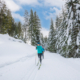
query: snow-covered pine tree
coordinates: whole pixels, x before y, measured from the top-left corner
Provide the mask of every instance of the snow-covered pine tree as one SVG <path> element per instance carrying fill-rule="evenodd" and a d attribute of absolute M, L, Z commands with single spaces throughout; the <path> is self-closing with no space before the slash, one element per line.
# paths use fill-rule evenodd
<path fill-rule="evenodd" d="M 67 35 L 66 37 L 67 33 L 67 23 L 66 19 L 67 15 L 65 11 L 66 10 L 62 10 L 62 19 L 61 17 L 62 22 L 61 22 L 59 27 L 58 30 L 59 31 L 58 34 L 58 39 L 57 44 L 59 40 L 59 42 L 58 47 L 59 45 L 59 51 L 58 52 L 62 55 L 66 57 L 67 55 L 66 56 L 67 52 L 67 45 L 68 47 L 67 42 Z"/>
<path fill-rule="evenodd" d="M 78 6 L 80 5 L 79 2 L 79 0 L 68 0 L 67 2 L 68 16 L 68 22 L 67 20 L 68 24 L 67 30 L 68 34 L 67 32 L 68 36 L 68 46 L 69 44 L 68 51 L 68 55 L 67 53 L 68 57 L 77 57 L 78 53 L 77 50 L 79 45 L 77 43 L 77 37 L 79 33 L 79 29 L 80 25 L 79 21 L 80 19 L 80 10 L 78 10 Z"/>
<path fill-rule="evenodd" d="M 60 25 L 62 21 L 62 16 L 60 15 L 58 16 L 56 16 L 55 26 L 56 28 L 57 29 Z"/>
<path fill-rule="evenodd" d="M 41 40 L 40 41 L 41 45 L 45 46 L 44 45 L 44 38 L 42 32 L 41 34 L 41 38 L 40 36 Z"/>
<path fill-rule="evenodd" d="M 37 42 L 40 42 L 41 39 L 40 38 L 41 33 L 40 32 L 41 27 L 40 20 L 37 14 L 36 13 L 35 11 L 34 14 L 34 25 L 33 29 L 34 35 L 34 45 L 37 45 Z"/>
<path fill-rule="evenodd" d="M 46 35 L 44 38 L 44 47 L 46 51 L 48 48 L 48 39 Z"/>
<path fill-rule="evenodd" d="M 29 37 L 31 41 L 31 45 L 32 44 L 33 32 L 34 19 L 32 18 L 34 18 L 33 15 L 33 10 L 31 8 L 30 14 L 29 23 L 29 27 L 28 31 Z"/>
<path fill-rule="evenodd" d="M 28 34 L 29 22 L 29 15 L 27 10 L 25 10 L 24 19 L 24 24 L 23 29 L 24 27 L 24 33 L 25 37 L 24 38 L 24 42 L 26 43 L 28 39 Z"/>
<path fill-rule="evenodd" d="M 80 57 L 80 1 L 78 1 L 78 4 L 76 6 L 77 12 L 76 10 L 77 14 L 77 24 L 79 32 L 78 31 L 77 42 L 77 47 L 78 45 L 77 52 L 77 56 L 75 57 Z"/>
<path fill-rule="evenodd" d="M 37 14 L 36 13 L 35 11 L 33 15 L 33 11 L 31 10 L 29 22 L 29 28 L 28 32 L 31 40 L 31 44 L 34 46 L 36 46 L 37 42 L 40 42 L 40 31 L 41 25 L 40 24 L 40 20 Z"/>
<path fill-rule="evenodd" d="M 53 20 L 51 19 L 50 32 L 49 31 L 48 43 L 48 50 L 51 52 L 56 52 L 55 47 L 55 32 L 54 27 Z"/>
<path fill-rule="evenodd" d="M 56 20 L 56 24 L 55 22 L 56 26 L 56 36 L 57 40 L 56 44 L 57 52 L 61 54 L 66 57 L 79 57 L 80 55 L 80 5 L 78 0 L 68 0 L 67 3 L 67 11 L 64 15 L 64 11 L 62 15 L 62 20 L 60 24 L 59 25 L 59 21 L 60 17 L 57 17 Z M 66 15 L 67 14 L 69 15 Z"/>
<path fill-rule="evenodd" d="M 59 53 L 60 53 L 61 48 L 60 43 L 61 45 L 60 40 L 61 36 L 60 38 L 61 34 L 60 35 L 61 31 L 61 27 L 62 19 L 62 15 L 60 15 L 56 17 L 55 25 L 56 29 L 55 32 L 56 42 L 56 46 L 55 44 L 56 48 L 56 52 Z"/>

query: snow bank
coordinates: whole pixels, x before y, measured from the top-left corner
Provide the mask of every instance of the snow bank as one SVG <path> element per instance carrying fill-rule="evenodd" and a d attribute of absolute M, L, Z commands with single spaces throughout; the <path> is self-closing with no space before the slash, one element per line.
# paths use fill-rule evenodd
<path fill-rule="evenodd" d="M 35 47 L 29 45 L 24 43 L 24 42 L 18 39 L 13 39 L 15 38 L 11 37 L 7 34 L 4 35 L 0 34 L 0 67 L 7 65 L 5 64 L 10 64 L 20 60 L 20 58 L 25 57 L 32 55 L 34 55 L 36 52 Z"/>

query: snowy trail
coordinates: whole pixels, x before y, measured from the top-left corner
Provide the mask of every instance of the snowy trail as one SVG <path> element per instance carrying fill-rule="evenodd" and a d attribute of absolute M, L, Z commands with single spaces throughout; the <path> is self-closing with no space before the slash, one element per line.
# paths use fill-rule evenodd
<path fill-rule="evenodd" d="M 42 66 L 41 66 L 40 70 L 38 70 L 38 66 L 35 65 L 35 54 L 37 53 L 35 47 L 24 43 L 23 42 L 21 43 L 19 42 L 20 40 L 15 39 L 7 35 L 1 35 L 0 33 L 0 80 L 80 80 L 80 60 L 79 58 L 73 59 L 75 58 L 64 58 L 58 54 L 54 53 L 51 53 L 46 51 L 44 57 L 44 58 L 42 62 Z"/>
<path fill-rule="evenodd" d="M 74 66 L 72 65 L 76 64 L 76 63 L 72 64 L 74 63 L 70 60 L 68 59 L 66 59 L 57 54 L 46 52 L 45 53 L 45 58 L 43 60 L 42 65 L 39 71 L 38 68 L 35 64 L 35 56 L 29 57 L 29 55 L 27 59 L 27 57 L 22 58 L 19 62 L 13 64 L 0 68 L 0 80 L 80 80 L 80 64 L 77 63 L 79 65 Z M 80 62 L 80 59 L 79 60 Z"/>
<path fill-rule="evenodd" d="M 74 67 L 71 63 L 70 64 L 68 60 L 64 58 L 59 55 L 55 54 L 51 53 L 53 54 L 46 53 L 45 55 L 45 59 L 43 60 L 43 64 L 40 71 L 39 72 L 36 77 L 35 80 L 80 80 L 80 65 L 77 65 L 77 68 L 76 66 Z M 79 60 L 80 62 L 80 59 Z"/>
<path fill-rule="evenodd" d="M 29 73 L 30 70 L 33 69 L 34 61 L 33 60 L 34 58 L 32 56 L 31 58 L 19 61 L 19 62 L 6 66 L 2 68 L 0 68 L 0 73 L 1 77 L 0 75 L 0 80 L 7 80 L 5 79 L 10 80 L 23 80 L 24 76 L 25 78 L 26 73 Z M 33 63 L 32 64 L 32 62 L 33 62 Z M 11 76 L 12 76 L 12 77 L 11 78 Z"/>

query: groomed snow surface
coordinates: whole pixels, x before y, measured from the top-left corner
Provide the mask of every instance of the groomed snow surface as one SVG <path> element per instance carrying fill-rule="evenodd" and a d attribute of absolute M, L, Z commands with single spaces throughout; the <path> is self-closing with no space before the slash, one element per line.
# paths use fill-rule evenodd
<path fill-rule="evenodd" d="M 41 66 L 40 70 L 38 70 L 38 66 L 36 66 L 38 59 L 36 55 L 37 52 L 36 51 L 35 47 L 31 46 L 26 44 L 20 40 L 18 40 L 8 36 L 7 34 L 5 35 L 1 35 L 0 33 L 0 80 L 80 80 L 80 60 L 79 58 L 73 59 L 75 58 L 64 58 L 58 54 L 54 53 L 51 53 L 47 51 L 45 51 L 44 58 L 42 62 L 42 66 Z"/>

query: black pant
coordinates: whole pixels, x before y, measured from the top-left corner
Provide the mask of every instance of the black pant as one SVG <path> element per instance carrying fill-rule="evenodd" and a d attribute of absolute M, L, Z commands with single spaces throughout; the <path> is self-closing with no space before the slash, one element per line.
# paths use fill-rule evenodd
<path fill-rule="evenodd" d="M 42 57 L 42 53 L 39 53 L 38 56 L 40 60 L 40 64 L 42 62 L 41 55 Z"/>

